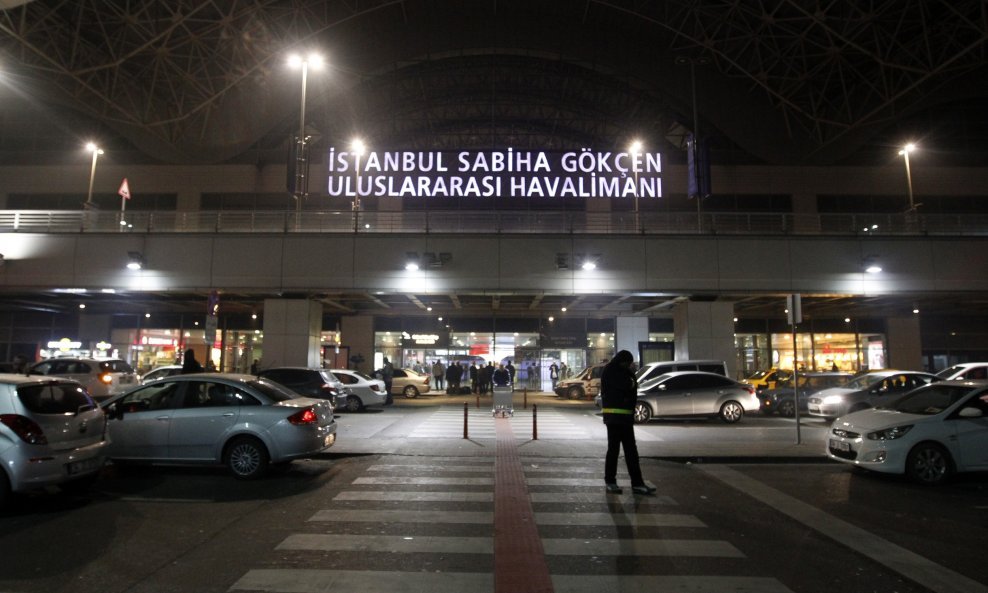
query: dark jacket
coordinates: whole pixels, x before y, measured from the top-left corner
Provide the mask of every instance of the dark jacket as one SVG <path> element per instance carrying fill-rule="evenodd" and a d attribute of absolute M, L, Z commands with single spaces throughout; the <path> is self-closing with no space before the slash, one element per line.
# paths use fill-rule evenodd
<path fill-rule="evenodd" d="M 621 366 L 615 359 L 605 366 L 601 376 L 601 395 L 604 424 L 633 424 L 633 412 L 637 399 L 637 383 L 634 372 Z"/>
<path fill-rule="evenodd" d="M 510 378 L 508 371 L 502 368 L 499 368 L 493 372 L 493 380 L 494 384 L 500 386 L 505 386 L 509 384 Z"/>
<path fill-rule="evenodd" d="M 458 364 L 452 363 L 447 367 L 446 374 L 446 378 L 447 382 L 454 383 L 459 383 L 462 375 L 462 368 Z"/>

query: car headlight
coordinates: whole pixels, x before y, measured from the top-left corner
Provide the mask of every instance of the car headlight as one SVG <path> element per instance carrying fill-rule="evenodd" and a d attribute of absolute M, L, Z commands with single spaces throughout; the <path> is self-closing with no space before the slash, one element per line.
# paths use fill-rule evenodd
<path fill-rule="evenodd" d="M 894 440 L 906 434 L 913 426 L 911 425 L 904 426 L 899 426 L 879 431 L 869 433 L 866 435 L 869 440 Z"/>
<path fill-rule="evenodd" d="M 822 403 L 825 404 L 839 404 L 843 402 L 843 396 L 839 395 L 831 395 L 823 398 Z"/>

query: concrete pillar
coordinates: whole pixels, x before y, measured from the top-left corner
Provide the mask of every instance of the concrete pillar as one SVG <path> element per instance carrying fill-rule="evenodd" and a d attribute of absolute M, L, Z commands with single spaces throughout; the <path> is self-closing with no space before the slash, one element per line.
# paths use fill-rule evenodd
<path fill-rule="evenodd" d="M 675 360 L 698 359 L 712 359 L 726 361 L 730 377 L 734 377 L 737 373 L 736 351 L 734 341 L 733 305 L 729 303 L 715 302 L 694 302 L 689 301 L 676 304 L 674 311 Z"/>
<path fill-rule="evenodd" d="M 343 316 L 341 320 L 342 345 L 348 347 L 351 359 L 356 356 L 363 357 L 363 362 L 359 364 L 349 363 L 349 367 L 369 374 L 373 371 L 374 345 L 373 316 Z"/>
<path fill-rule="evenodd" d="M 646 317 L 616 317 L 615 353 L 621 350 L 627 350 L 634 355 L 637 363 L 641 364 L 639 348 L 639 342 L 648 342 L 649 336 L 649 319 Z"/>
<path fill-rule="evenodd" d="M 266 299 L 264 303 L 263 328 L 264 335 L 262 367 L 291 366 L 321 367 L 320 352 L 323 308 L 321 303 L 303 299 Z"/>
<path fill-rule="evenodd" d="M 923 366 L 920 325 L 918 315 L 907 317 L 886 318 L 888 359 L 887 364 L 889 368 L 912 370 L 922 370 Z"/>

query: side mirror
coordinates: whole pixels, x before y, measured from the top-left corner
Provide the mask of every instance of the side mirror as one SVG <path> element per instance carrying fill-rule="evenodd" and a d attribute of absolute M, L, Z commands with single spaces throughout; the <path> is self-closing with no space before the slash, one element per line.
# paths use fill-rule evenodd
<path fill-rule="evenodd" d="M 124 414 L 123 412 L 123 408 L 116 403 L 114 403 L 106 408 L 106 414 L 109 419 L 122 419 Z"/>
<path fill-rule="evenodd" d="M 983 416 L 983 412 L 979 409 L 974 407 L 966 407 L 959 410 L 958 416 L 962 418 L 979 418 Z"/>

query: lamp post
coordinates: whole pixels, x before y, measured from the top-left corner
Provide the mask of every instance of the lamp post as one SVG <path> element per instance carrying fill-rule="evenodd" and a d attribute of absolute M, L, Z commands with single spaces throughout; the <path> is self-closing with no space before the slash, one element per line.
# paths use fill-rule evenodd
<path fill-rule="evenodd" d="M 90 142 L 86 144 L 86 149 L 92 153 L 92 160 L 87 197 L 84 207 L 87 210 L 95 208 L 95 205 L 92 200 L 95 174 L 97 164 L 98 156 L 105 152 L 95 144 Z"/>
<path fill-rule="evenodd" d="M 913 188 L 912 186 L 909 154 L 917 148 L 914 143 L 908 143 L 899 150 L 898 154 L 904 157 L 905 167 L 907 179 L 907 183 L 909 206 L 907 213 L 914 213 L 919 205 L 914 203 Z"/>
<path fill-rule="evenodd" d="M 635 190 L 635 201 L 634 203 L 636 230 L 641 230 L 640 226 L 639 203 L 639 194 L 640 194 L 638 178 L 638 162 L 637 157 L 642 151 L 643 145 L 641 141 L 636 139 L 629 145 L 629 152 L 632 156 L 632 167 L 634 172 Z"/>
<path fill-rule="evenodd" d="M 360 190 L 360 160 L 366 151 L 366 146 L 360 138 L 356 138 L 351 141 L 351 152 L 356 155 L 355 169 L 356 175 L 356 181 L 355 196 L 352 205 L 354 224 L 354 231 L 357 232 L 359 223 L 359 212 L 361 207 Z"/>
<path fill-rule="evenodd" d="M 320 68 L 323 63 L 321 56 L 314 54 L 309 54 L 306 58 L 293 53 L 288 60 L 288 65 L 293 68 L 302 68 L 300 107 L 300 116 L 299 133 L 296 142 L 294 194 L 296 202 L 296 210 L 300 214 L 303 200 L 307 194 L 307 137 L 305 133 L 305 112 L 308 69 L 310 65 L 314 68 Z"/>

